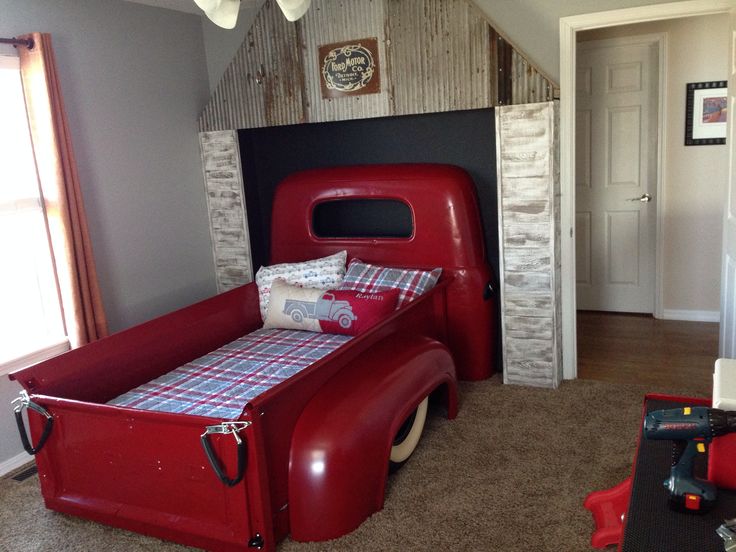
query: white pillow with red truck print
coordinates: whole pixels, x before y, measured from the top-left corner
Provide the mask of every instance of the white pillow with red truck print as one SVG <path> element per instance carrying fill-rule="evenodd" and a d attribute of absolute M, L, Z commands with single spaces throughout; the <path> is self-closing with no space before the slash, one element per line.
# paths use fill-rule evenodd
<path fill-rule="evenodd" d="M 325 289 L 337 288 L 341 283 L 345 275 L 346 267 L 347 252 L 344 250 L 326 257 L 297 263 L 285 263 L 262 267 L 258 271 L 256 275 L 256 282 L 258 287 L 261 317 L 265 321 L 271 290 L 271 285 L 274 279 L 280 278 L 288 283 L 302 287 Z"/>
<path fill-rule="evenodd" d="M 391 314 L 395 309 L 399 294 L 399 289 L 388 290 L 383 292 L 367 293 L 350 290 L 324 290 L 290 285 L 280 278 L 272 282 L 270 299 L 265 321 L 264 328 L 273 328 L 292 329 L 348 335 L 357 335 Z"/>

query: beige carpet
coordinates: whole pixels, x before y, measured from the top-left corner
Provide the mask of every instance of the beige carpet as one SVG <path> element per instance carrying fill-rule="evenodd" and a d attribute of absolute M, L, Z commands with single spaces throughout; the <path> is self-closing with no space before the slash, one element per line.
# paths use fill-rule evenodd
<path fill-rule="evenodd" d="M 431 416 L 419 447 L 407 465 L 390 479 L 384 508 L 347 537 L 325 543 L 302 544 L 287 540 L 279 545 L 279 552 L 355 551 L 364 552 L 453 550 L 457 551 L 552 552 L 588 551 L 593 520 L 581 504 L 588 492 L 612 486 L 628 476 L 638 430 L 643 393 L 654 390 L 636 386 L 578 380 L 565 383 L 556 391 L 500 385 L 497 377 L 487 382 L 462 384 L 460 415 L 452 423 L 435 413 Z M 44 510 L 36 476 L 20 483 L 9 479 L 0 480 L 0 550 L 11 552 L 39 551 L 182 551 L 191 549 Z M 706 397 L 710 389 L 677 389 L 681 391 Z"/>

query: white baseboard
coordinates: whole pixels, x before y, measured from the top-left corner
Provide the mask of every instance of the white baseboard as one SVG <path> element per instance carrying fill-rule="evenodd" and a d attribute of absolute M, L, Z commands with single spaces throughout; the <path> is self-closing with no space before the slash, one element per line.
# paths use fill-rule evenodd
<path fill-rule="evenodd" d="M 0 463 L 0 477 L 5 475 L 31 461 L 33 457 L 25 452 L 23 452 L 15 456 Z"/>
<path fill-rule="evenodd" d="M 720 322 L 720 311 L 681 310 L 676 310 L 664 309 L 662 313 L 662 319 L 669 320 L 689 321 L 706 322 Z"/>

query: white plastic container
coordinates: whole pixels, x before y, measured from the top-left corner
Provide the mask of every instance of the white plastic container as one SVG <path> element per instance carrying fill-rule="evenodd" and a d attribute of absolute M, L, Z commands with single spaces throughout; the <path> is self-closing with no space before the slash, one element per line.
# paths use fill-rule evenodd
<path fill-rule="evenodd" d="M 736 490 L 736 432 L 713 439 L 709 448 L 708 463 L 708 479 L 721 488 Z M 736 360 L 730 359 L 718 359 L 715 364 L 712 407 L 731 411 L 736 410 Z"/>
<path fill-rule="evenodd" d="M 725 410 L 736 410 L 736 359 L 717 359 L 715 365 L 713 391 L 713 407 Z"/>

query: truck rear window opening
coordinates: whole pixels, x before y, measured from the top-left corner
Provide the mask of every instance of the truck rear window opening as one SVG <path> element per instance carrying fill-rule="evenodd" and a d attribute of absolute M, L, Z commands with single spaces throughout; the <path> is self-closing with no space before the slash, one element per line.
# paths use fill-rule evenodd
<path fill-rule="evenodd" d="M 411 209 L 407 204 L 399 200 L 387 199 L 342 199 L 322 202 L 316 205 L 312 213 L 312 230 L 315 236 L 322 238 L 409 238 L 413 235 L 414 223 Z"/>

